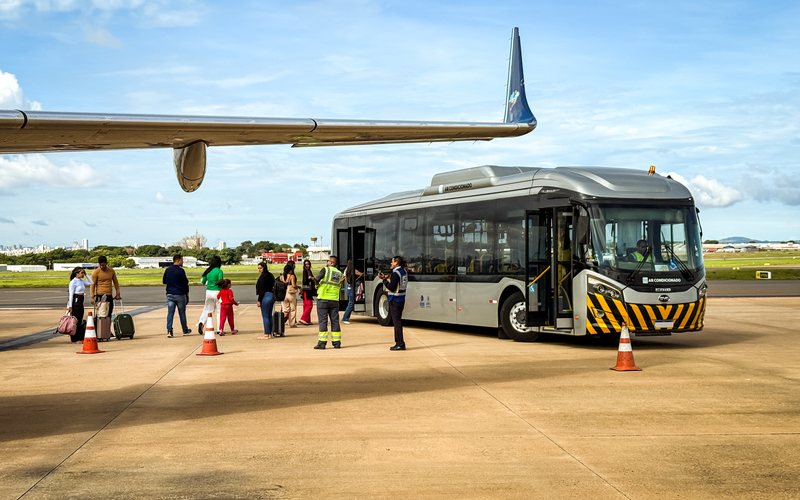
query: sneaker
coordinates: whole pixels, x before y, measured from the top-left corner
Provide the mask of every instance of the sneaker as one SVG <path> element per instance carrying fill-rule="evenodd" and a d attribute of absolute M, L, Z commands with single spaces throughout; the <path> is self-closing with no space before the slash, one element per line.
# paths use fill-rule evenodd
<path fill-rule="evenodd" d="M 234 329 L 231 333 L 231 335 L 236 335 L 238 334 L 238 330 Z"/>
<path fill-rule="evenodd" d="M 168 330 L 167 336 L 168 338 L 172 338 L 174 337 L 173 333 L 174 332 L 170 330 L 169 332 Z"/>
<path fill-rule="evenodd" d="M 217 333 L 219 334 L 217 335 L 221 336 L 225 336 L 227 334 L 223 331 L 221 331 Z"/>
<path fill-rule="evenodd" d="M 201 335 L 203 335 L 204 331 L 204 327 L 202 323 L 198 323 L 198 333 Z"/>
<path fill-rule="evenodd" d="M 340 341 L 332 342 L 334 350 L 335 349 L 340 349 L 341 347 L 341 343 Z"/>
<path fill-rule="evenodd" d="M 298 322 L 299 324 L 307 326 L 311 324 L 310 323 L 303 320 L 299 320 Z"/>
<path fill-rule="evenodd" d="M 343 323 L 349 325 L 350 323 L 350 321 L 343 321 Z"/>
<path fill-rule="evenodd" d="M 189 329 L 183 332 L 184 337 L 185 336 L 191 335 L 193 330 Z"/>

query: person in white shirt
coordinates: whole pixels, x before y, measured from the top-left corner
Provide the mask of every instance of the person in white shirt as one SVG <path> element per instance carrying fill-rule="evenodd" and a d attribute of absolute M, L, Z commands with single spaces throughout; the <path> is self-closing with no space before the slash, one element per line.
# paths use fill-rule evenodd
<path fill-rule="evenodd" d="M 92 280 L 86 275 L 86 271 L 81 267 L 75 267 L 71 272 L 68 290 L 68 296 L 67 309 L 69 314 L 76 317 L 78 328 L 75 335 L 71 336 L 72 343 L 82 340 L 84 331 L 81 326 L 84 314 L 84 298 L 86 287 L 93 284 Z"/>

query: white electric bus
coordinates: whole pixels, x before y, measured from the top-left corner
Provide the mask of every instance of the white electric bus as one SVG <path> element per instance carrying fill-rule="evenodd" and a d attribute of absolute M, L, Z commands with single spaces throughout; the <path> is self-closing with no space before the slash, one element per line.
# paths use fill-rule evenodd
<path fill-rule="evenodd" d="M 618 335 L 624 323 L 633 335 L 661 335 L 702 330 L 705 305 L 706 286 L 698 214 L 689 190 L 673 179 L 650 172 L 619 168 L 585 167 L 538 168 L 483 166 L 436 174 L 430 185 L 422 190 L 398 193 L 343 211 L 333 219 L 333 249 L 343 265 L 349 258 L 363 274 L 363 283 L 352 283 L 356 292 L 355 312 L 375 316 L 382 325 L 391 324 L 385 292 L 377 273 L 389 271 L 391 256 L 400 255 L 406 259 L 409 278 L 404 319 L 498 328 L 500 337 L 533 342 L 543 333 L 574 335 Z"/>

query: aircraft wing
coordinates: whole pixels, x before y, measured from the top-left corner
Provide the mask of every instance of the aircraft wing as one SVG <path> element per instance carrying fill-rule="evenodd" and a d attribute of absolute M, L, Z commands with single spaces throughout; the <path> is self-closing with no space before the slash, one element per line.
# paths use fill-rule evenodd
<path fill-rule="evenodd" d="M 296 146 L 315 146 L 477 140 L 518 136 L 532 131 L 536 124 L 524 123 L 501 123 L 374 121 L 200 116 L 138 115 L 0 110 L 0 154 L 13 153 L 148 148 L 181 148 L 200 141 L 210 146 L 289 144 Z"/>
<path fill-rule="evenodd" d="M 205 174 L 207 146 L 289 144 L 293 147 L 482 140 L 523 135 L 536 128 L 536 121 L 526 101 L 518 28 L 513 30 L 504 122 L 495 123 L 418 121 L 354 120 L 333 120 L 302 118 L 275 118 L 149 115 L 0 110 L 0 154 L 65 151 L 149 148 L 172 148 L 178 181 L 184 191 L 191 192 L 199 187 Z"/>

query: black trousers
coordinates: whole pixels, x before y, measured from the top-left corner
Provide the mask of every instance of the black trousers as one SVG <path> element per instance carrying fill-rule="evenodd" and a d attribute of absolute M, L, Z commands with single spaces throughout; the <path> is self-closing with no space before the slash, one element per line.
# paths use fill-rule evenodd
<path fill-rule="evenodd" d="M 403 334 L 402 317 L 402 313 L 404 308 L 405 302 L 389 301 L 390 315 L 392 319 L 394 327 L 394 335 L 395 345 L 401 346 L 405 346 Z"/>
<path fill-rule="evenodd" d="M 82 341 L 86 332 L 83 328 L 82 323 L 84 315 L 84 294 L 74 294 L 71 306 L 72 310 L 70 314 L 77 319 L 77 324 L 76 333 L 70 336 L 71 341 L 74 342 Z"/>

